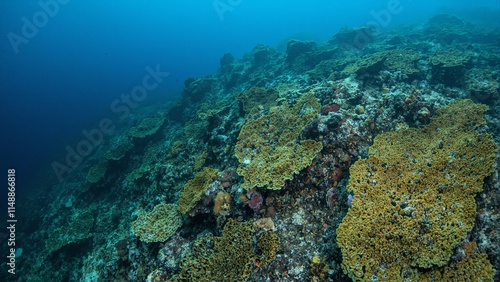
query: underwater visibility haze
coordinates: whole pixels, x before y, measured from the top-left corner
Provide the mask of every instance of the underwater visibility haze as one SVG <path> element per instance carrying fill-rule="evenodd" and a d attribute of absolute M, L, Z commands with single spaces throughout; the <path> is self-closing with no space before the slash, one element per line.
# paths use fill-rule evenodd
<path fill-rule="evenodd" d="M 266 1 L 262 0 L 154 1 L 5 0 L 0 2 L 0 165 L 6 183 L 1 190 L 0 281 L 500 281 L 500 157 L 500 1 L 423 1 L 401 0 L 354 1 Z"/>

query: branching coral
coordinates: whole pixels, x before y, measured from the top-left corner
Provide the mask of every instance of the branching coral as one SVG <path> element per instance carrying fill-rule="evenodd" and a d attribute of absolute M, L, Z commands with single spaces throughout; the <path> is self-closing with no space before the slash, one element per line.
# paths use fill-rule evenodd
<path fill-rule="evenodd" d="M 483 114 L 488 108 L 483 105 L 475 105 L 469 100 L 462 100 L 440 109 L 430 124 L 421 128 L 391 132 L 377 136 L 369 152 L 369 158 L 357 161 L 350 169 L 351 176 L 347 190 L 355 195 L 352 205 L 337 231 L 337 240 L 343 255 L 343 269 L 352 279 L 366 281 L 371 279 L 375 276 L 389 280 L 401 280 L 405 278 L 419 279 L 422 269 L 430 270 L 447 265 L 454 248 L 473 227 L 476 213 L 475 194 L 482 190 L 484 178 L 492 173 L 497 147 L 489 134 L 478 134 L 477 127 L 485 123 Z M 481 273 L 476 268 L 477 276 Z"/>
<path fill-rule="evenodd" d="M 312 140 L 305 140 L 298 142 L 302 129 L 320 112 L 320 105 L 311 92 L 300 97 L 295 106 L 289 107 L 286 102 L 281 106 L 271 108 L 269 114 L 255 120 L 248 121 L 243 127 L 239 135 L 235 149 L 235 153 L 240 163 L 237 172 L 244 177 L 243 187 L 248 190 L 257 187 L 265 187 L 269 189 L 278 190 L 289 180 L 302 169 L 311 164 L 312 160 L 322 148 L 322 143 Z"/>

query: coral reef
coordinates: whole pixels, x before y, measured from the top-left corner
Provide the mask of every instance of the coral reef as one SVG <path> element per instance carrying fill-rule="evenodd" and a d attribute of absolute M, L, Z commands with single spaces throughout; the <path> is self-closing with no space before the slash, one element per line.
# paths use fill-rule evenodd
<path fill-rule="evenodd" d="M 495 271 L 492 266 L 488 259 L 486 254 L 479 254 L 475 253 L 470 255 L 467 259 L 461 261 L 453 264 L 449 267 L 445 267 L 444 271 L 440 273 L 436 271 L 433 273 L 435 277 L 439 277 L 441 273 L 442 280 L 453 281 L 458 281 L 462 280 L 469 281 L 494 281 L 493 278 Z M 428 277 L 433 274 L 427 274 Z"/>
<path fill-rule="evenodd" d="M 416 129 L 401 130 L 378 135 L 369 150 L 369 158 L 357 161 L 350 169 L 351 175 L 347 190 L 355 195 L 352 205 L 337 231 L 337 240 L 343 255 L 343 269 L 352 279 L 368 281 L 374 277 L 378 277 L 391 280 L 399 280 L 407 278 L 418 279 L 421 269 L 429 269 L 446 265 L 452 255 L 453 249 L 473 227 L 476 214 L 475 194 L 482 191 L 484 179 L 493 172 L 493 167 L 497 146 L 490 135 L 478 133 L 477 127 L 485 123 L 483 115 L 487 108 L 483 105 L 475 105 L 469 100 L 460 100 L 440 109 L 429 125 Z"/>
<path fill-rule="evenodd" d="M 194 171 L 198 171 L 204 167 L 208 154 L 207 150 L 206 149 L 202 151 L 195 157 L 195 158 L 193 166 Z"/>
<path fill-rule="evenodd" d="M 326 279 L 328 275 L 328 268 L 324 260 L 320 259 L 320 257 L 316 255 L 311 259 L 310 269 L 312 281 L 315 282 L 326 281 Z"/>
<path fill-rule="evenodd" d="M 221 71 L 224 72 L 229 72 L 232 68 L 232 63 L 233 63 L 235 59 L 233 55 L 229 53 L 227 53 L 223 55 L 224 56 L 220 59 L 220 63 Z"/>
<path fill-rule="evenodd" d="M 472 24 L 454 15 L 448 14 L 437 14 L 429 19 L 426 24 L 424 30 L 428 38 L 440 43 L 449 45 L 459 43 L 467 42 L 471 38 L 469 38 L 474 30 L 474 28 Z"/>
<path fill-rule="evenodd" d="M 281 189 L 285 181 L 290 179 L 303 168 L 310 164 L 312 160 L 322 148 L 321 143 L 311 140 L 304 140 L 298 143 L 302 129 L 320 112 L 320 106 L 312 93 L 307 93 L 299 98 L 294 106 L 290 108 L 286 102 L 282 106 L 271 108 L 269 114 L 258 119 L 246 122 L 239 135 L 235 150 L 235 154 L 240 162 L 237 172 L 246 179 L 242 185 L 247 190 L 257 187 L 266 187 L 274 190 Z"/>
<path fill-rule="evenodd" d="M 263 205 L 263 198 L 261 194 L 257 191 L 252 190 L 247 193 L 248 202 L 248 206 L 255 212 L 259 211 Z"/>
<path fill-rule="evenodd" d="M 357 61 L 353 64 L 347 66 L 343 71 L 344 74 L 348 75 L 356 73 L 358 74 L 371 73 L 377 73 L 383 66 L 384 62 L 386 59 L 386 52 L 378 52 L 373 54 L 362 60 Z"/>
<path fill-rule="evenodd" d="M 229 108 L 230 104 L 226 101 L 224 100 L 217 103 L 202 103 L 200 107 L 200 110 L 197 111 L 197 115 L 200 119 L 204 120 L 208 120 L 213 119 L 219 115 L 223 115 L 225 111 Z"/>
<path fill-rule="evenodd" d="M 182 96 L 189 98 L 193 102 L 197 102 L 203 99 L 206 95 L 212 91 L 216 82 L 216 79 L 211 77 L 204 78 L 189 78 L 184 82 L 185 88 Z"/>
<path fill-rule="evenodd" d="M 135 235 L 139 236 L 141 241 L 149 243 L 154 242 L 163 242 L 173 235 L 182 224 L 182 220 L 181 216 L 177 210 L 177 206 L 172 204 L 166 204 L 162 203 L 154 207 L 154 209 L 149 213 L 145 213 L 143 212 L 139 214 L 137 219 L 132 223 L 132 230 Z"/>
<path fill-rule="evenodd" d="M 344 27 L 346 28 L 341 29 L 338 33 L 334 35 L 330 41 L 332 43 L 338 44 L 343 48 L 355 48 L 359 49 L 372 42 L 373 40 L 373 31 L 368 27 L 350 28 Z"/>
<path fill-rule="evenodd" d="M 305 53 L 313 50 L 317 43 L 313 42 L 309 41 L 310 42 L 305 42 L 297 40 L 292 40 L 288 42 L 287 47 L 287 52 L 286 50 L 287 58 L 286 56 L 287 61 L 291 62 L 295 60 L 301 55 Z"/>

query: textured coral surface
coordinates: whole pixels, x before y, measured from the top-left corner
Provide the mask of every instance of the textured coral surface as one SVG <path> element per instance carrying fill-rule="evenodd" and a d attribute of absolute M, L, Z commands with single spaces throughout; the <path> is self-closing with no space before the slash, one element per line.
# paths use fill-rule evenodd
<path fill-rule="evenodd" d="M 139 214 L 138 218 L 132 223 L 132 229 L 135 235 L 139 236 L 141 241 L 148 242 L 161 242 L 166 241 L 169 237 L 173 235 L 182 224 L 182 220 L 176 205 L 170 204 L 162 204 L 156 205 L 152 212 Z"/>
<path fill-rule="evenodd" d="M 485 122 L 481 114 L 488 108 L 483 105 L 475 105 L 469 100 L 462 100 L 440 109 L 437 117 L 424 127 L 391 132 L 377 136 L 369 151 L 369 158 L 360 160 L 350 167 L 351 177 L 347 190 L 355 195 L 352 205 L 337 231 L 338 235 L 337 239 L 342 251 L 344 271 L 353 279 L 370 280 L 373 276 L 391 280 L 398 280 L 411 277 L 418 278 L 420 270 L 446 265 L 452 254 L 453 249 L 473 227 L 476 214 L 475 194 L 482 191 L 485 177 L 492 173 L 497 147 L 489 134 L 478 134 L 475 128 Z"/>

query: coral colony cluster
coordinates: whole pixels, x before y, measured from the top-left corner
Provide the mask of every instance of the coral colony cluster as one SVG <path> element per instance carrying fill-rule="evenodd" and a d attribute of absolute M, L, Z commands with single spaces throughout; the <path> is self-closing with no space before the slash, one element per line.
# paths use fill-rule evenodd
<path fill-rule="evenodd" d="M 21 221 L 24 252 L 18 267 L 23 281 L 481 281 L 500 281 L 500 185 L 498 144 L 500 140 L 500 30 L 479 27 L 452 15 L 439 14 L 418 26 L 404 26 L 373 37 L 365 28 L 342 30 L 325 43 L 290 40 L 284 53 L 266 45 L 258 45 L 239 60 L 226 53 L 221 59 L 219 72 L 206 77 L 186 79 L 182 97 L 177 102 L 137 108 L 129 122 L 121 125 L 94 153 L 59 184 L 48 184 L 26 204 L 32 212 Z M 360 31 L 369 36 L 364 46 L 349 45 Z"/>

